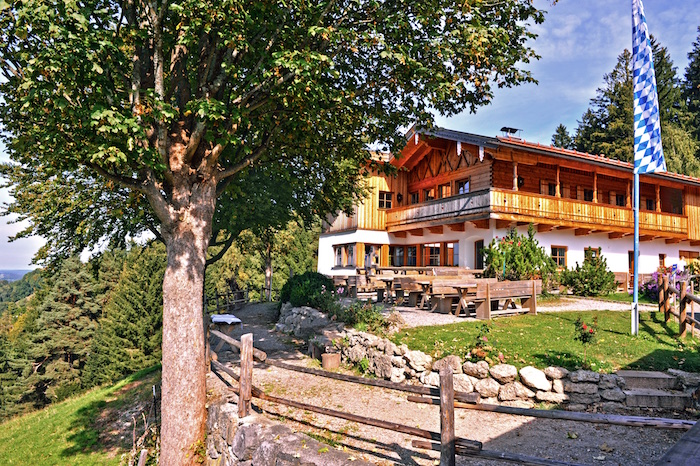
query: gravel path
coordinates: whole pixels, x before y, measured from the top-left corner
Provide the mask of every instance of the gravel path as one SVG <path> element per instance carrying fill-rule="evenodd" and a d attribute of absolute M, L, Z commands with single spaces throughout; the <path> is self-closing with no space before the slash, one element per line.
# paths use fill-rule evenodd
<path fill-rule="evenodd" d="M 551 420 L 467 410 L 456 410 L 457 437 L 482 441 L 485 450 L 496 450 L 590 465 L 652 465 L 683 433 L 676 431 L 601 425 L 567 421 Z M 257 364 L 253 382 L 270 394 L 307 403 L 439 432 L 439 407 L 408 403 L 404 393 L 330 380 Z M 287 407 L 253 400 L 255 406 L 296 430 L 313 434 L 317 439 L 324 438 L 334 447 L 347 450 L 355 457 L 380 465 L 405 465 L 426 466 L 436 464 L 440 453 L 412 448 L 410 436 Z M 243 321 L 243 332 L 254 333 L 256 346 L 269 352 L 271 358 L 278 358 L 294 364 L 318 367 L 318 363 L 304 356 L 294 339 L 273 332 L 276 309 L 269 305 L 254 305 L 236 313 Z M 444 323 L 448 318 L 462 322 L 465 318 L 402 309 L 405 320 L 420 321 L 424 324 Z M 457 465 L 496 465 L 505 463 L 458 457 Z M 210 390 L 223 393 L 223 383 L 215 377 L 210 376 Z M 239 355 L 229 352 L 220 352 L 221 361 L 236 363 Z M 600 309 L 610 309 L 609 303 L 605 303 Z M 571 304 L 578 310 L 581 304 Z"/>

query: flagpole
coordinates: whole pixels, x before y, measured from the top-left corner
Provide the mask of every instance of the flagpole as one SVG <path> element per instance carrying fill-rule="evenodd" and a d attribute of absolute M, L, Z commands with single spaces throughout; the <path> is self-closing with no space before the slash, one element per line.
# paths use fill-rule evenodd
<path fill-rule="evenodd" d="M 633 264 L 633 300 L 631 312 L 631 331 L 632 335 L 638 335 L 638 325 L 639 321 L 638 314 L 638 278 L 639 238 L 639 174 L 635 169 L 634 174 L 634 188 L 633 192 L 634 210 L 634 241 Z"/>

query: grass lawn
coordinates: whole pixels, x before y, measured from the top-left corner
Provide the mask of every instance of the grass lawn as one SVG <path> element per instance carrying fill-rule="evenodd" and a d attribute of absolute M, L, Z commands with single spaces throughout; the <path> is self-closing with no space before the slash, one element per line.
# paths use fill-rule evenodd
<path fill-rule="evenodd" d="M 535 316 L 526 315 L 497 319 L 488 324 L 481 322 L 467 322 L 440 326 L 420 327 L 403 330 L 392 337 L 396 344 L 406 343 L 409 348 L 422 351 L 438 358 L 453 354 L 463 358 L 475 345 L 479 331 L 485 325 L 489 326 L 486 345 L 490 346 L 490 357 L 496 364 L 499 352 L 503 354 L 504 362 L 520 367 L 530 365 L 541 368 L 553 365 L 574 369 L 584 366 L 584 345 L 574 339 L 576 318 L 580 316 L 584 322 L 590 324 L 596 315 L 598 319 L 597 339 L 587 348 L 586 360 L 591 369 L 606 372 L 623 369 L 662 370 L 669 368 L 678 368 L 689 371 L 700 372 L 699 341 L 689 337 L 684 340 L 677 338 L 678 324 L 670 321 L 667 325 L 663 321 L 663 315 L 657 312 L 640 313 L 640 331 L 637 337 L 630 336 L 630 312 L 602 311 L 541 313 Z"/>
<path fill-rule="evenodd" d="M 632 295 L 626 292 L 616 292 L 605 295 L 604 294 L 597 297 L 597 299 L 606 300 L 606 301 L 627 302 L 632 303 L 633 299 Z M 658 301 L 653 301 L 648 298 L 644 296 L 640 293 L 638 297 L 638 303 L 654 304 L 658 304 Z"/>
<path fill-rule="evenodd" d="M 158 366 L 135 374 L 110 387 L 98 388 L 35 412 L 14 418 L 0 425 L 0 465 L 118 465 L 122 453 L 131 446 L 131 426 L 120 421 L 120 411 L 151 394 L 151 385 L 158 382 L 160 371 Z M 100 441 L 100 427 L 109 429 L 108 441 Z M 119 423 L 122 433 L 114 432 L 112 427 Z M 123 432 L 125 439 L 119 440 Z"/>

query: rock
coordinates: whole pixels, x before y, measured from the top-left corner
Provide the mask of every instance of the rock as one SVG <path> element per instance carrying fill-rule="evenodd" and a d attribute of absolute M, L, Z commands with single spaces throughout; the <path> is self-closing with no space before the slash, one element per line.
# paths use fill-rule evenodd
<path fill-rule="evenodd" d="M 391 382 L 398 383 L 400 383 L 406 380 L 405 372 L 404 372 L 403 368 L 395 367 L 392 370 L 391 379 L 390 377 Z"/>
<path fill-rule="evenodd" d="M 544 391 L 550 391 L 552 388 L 552 382 L 548 380 L 544 372 L 531 366 L 525 366 L 519 372 L 521 381 L 525 385 L 534 389 Z"/>
<path fill-rule="evenodd" d="M 490 375 L 499 382 L 503 384 L 509 383 L 514 381 L 517 376 L 518 372 L 516 367 L 512 365 L 506 364 L 499 364 L 490 368 Z"/>
<path fill-rule="evenodd" d="M 677 377 L 678 382 L 686 388 L 692 388 L 700 386 L 700 373 L 691 373 L 676 369 L 668 369 L 667 371 L 669 374 Z"/>
<path fill-rule="evenodd" d="M 401 354 L 399 349 L 397 345 L 392 342 L 387 340 L 384 351 L 386 355 L 392 356 L 399 355 Z"/>
<path fill-rule="evenodd" d="M 600 395 L 596 393 L 596 394 L 571 393 L 569 396 L 571 403 L 576 404 L 581 404 L 588 405 L 599 402 L 601 399 Z"/>
<path fill-rule="evenodd" d="M 587 406 L 583 404 L 576 403 L 574 404 L 569 404 L 566 409 L 570 411 L 575 411 L 579 412 L 586 411 L 587 407 Z"/>
<path fill-rule="evenodd" d="M 596 372 L 584 370 L 580 370 L 569 373 L 569 378 L 571 382 L 578 383 L 598 383 L 600 379 L 600 374 Z"/>
<path fill-rule="evenodd" d="M 347 352 L 347 356 L 349 360 L 353 363 L 357 363 L 366 357 L 367 357 L 367 352 L 364 347 L 360 345 L 356 345 L 349 348 Z"/>
<path fill-rule="evenodd" d="M 454 355 L 450 355 L 433 363 L 432 370 L 439 373 L 443 366 L 451 367 L 453 374 L 462 374 L 462 365 L 461 360 L 458 356 Z"/>
<path fill-rule="evenodd" d="M 505 401 L 532 398 L 536 394 L 519 382 L 511 382 L 501 386 L 499 390 L 498 397 L 499 401 Z"/>
<path fill-rule="evenodd" d="M 456 374 L 453 376 L 454 386 L 454 390 L 467 393 L 470 393 L 474 391 L 474 387 L 468 375 L 462 374 Z"/>
<path fill-rule="evenodd" d="M 277 458 L 279 453 L 280 447 L 279 445 L 272 441 L 263 441 L 253 455 L 252 460 L 252 464 L 257 465 L 273 465 L 277 464 Z"/>
<path fill-rule="evenodd" d="M 613 402 L 602 402 L 595 405 L 598 410 L 602 412 L 610 412 L 623 411 L 627 409 L 623 403 Z"/>
<path fill-rule="evenodd" d="M 598 391 L 598 386 L 593 383 L 573 383 L 566 381 L 564 383 L 564 391 L 567 392 L 582 394 L 596 394 Z"/>
<path fill-rule="evenodd" d="M 431 372 L 427 373 L 427 372 L 421 375 L 421 382 L 426 385 L 434 386 L 435 387 L 439 387 L 440 385 L 440 378 L 438 373 L 434 372 Z"/>
<path fill-rule="evenodd" d="M 530 409 L 534 407 L 534 402 L 527 400 L 520 399 L 516 400 L 511 400 L 503 401 L 501 404 L 504 406 L 519 408 Z"/>
<path fill-rule="evenodd" d="M 616 386 L 613 388 L 602 390 L 599 393 L 602 399 L 609 401 L 619 402 L 624 400 L 626 397 L 625 393 L 619 388 Z"/>
<path fill-rule="evenodd" d="M 569 396 L 565 394 L 561 393 L 557 393 L 548 391 L 538 391 L 535 396 L 538 401 L 560 404 L 569 401 Z"/>
<path fill-rule="evenodd" d="M 260 438 L 262 434 L 262 428 L 260 424 L 246 424 L 239 427 L 231 445 L 232 450 L 233 452 L 239 460 L 250 460 L 257 446 L 260 442 Z"/>
<path fill-rule="evenodd" d="M 480 379 L 484 379 L 488 377 L 489 373 L 489 364 L 485 361 L 478 361 L 476 364 L 470 361 L 466 361 L 462 367 L 464 373 L 470 376 Z"/>
<path fill-rule="evenodd" d="M 391 357 L 384 354 L 376 353 L 372 359 L 374 367 L 374 374 L 379 378 L 385 379 L 389 379 L 392 377 L 393 369 Z"/>
<path fill-rule="evenodd" d="M 479 404 L 483 404 L 498 405 L 499 403 L 498 398 L 494 397 L 490 397 L 488 398 L 482 398 L 479 400 Z"/>
<path fill-rule="evenodd" d="M 559 394 L 563 394 L 564 392 L 564 385 L 562 380 L 560 379 L 554 379 L 552 382 L 552 391 Z"/>
<path fill-rule="evenodd" d="M 402 356 L 393 356 L 391 357 L 392 365 L 395 367 L 400 368 L 404 368 L 406 364 Z"/>
<path fill-rule="evenodd" d="M 289 330 L 287 330 L 287 326 L 283 323 L 278 323 L 276 324 L 275 325 L 275 331 L 283 333 L 285 333 Z"/>
<path fill-rule="evenodd" d="M 472 386 L 476 386 L 476 383 L 481 379 L 465 374 L 464 374 L 469 380 L 472 384 Z"/>
<path fill-rule="evenodd" d="M 563 367 L 553 366 L 545 368 L 544 373 L 549 379 L 556 380 L 565 378 L 569 373 L 569 371 Z"/>
<path fill-rule="evenodd" d="M 480 379 L 477 383 L 474 388 L 483 398 L 495 397 L 498 395 L 500 388 L 500 384 L 496 380 L 489 378 L 485 379 Z"/>
<path fill-rule="evenodd" d="M 423 353 L 419 351 L 408 351 L 404 356 L 409 366 L 418 372 L 431 371 L 432 357 Z"/>

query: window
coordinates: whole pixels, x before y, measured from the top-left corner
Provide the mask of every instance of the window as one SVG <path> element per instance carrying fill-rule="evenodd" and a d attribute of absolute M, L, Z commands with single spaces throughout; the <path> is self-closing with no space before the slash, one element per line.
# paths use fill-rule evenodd
<path fill-rule="evenodd" d="M 404 264 L 404 248 L 400 247 L 390 246 L 389 249 L 389 256 L 390 266 L 398 267 L 402 267 Z"/>
<path fill-rule="evenodd" d="M 570 196 L 568 196 L 572 199 L 578 199 L 578 188 L 576 185 L 572 185 L 570 188 Z"/>
<path fill-rule="evenodd" d="M 355 244 L 349 245 L 342 245 L 334 246 L 334 266 L 339 267 L 350 266 L 355 265 Z"/>
<path fill-rule="evenodd" d="M 341 246 L 337 246 L 333 248 L 335 249 L 335 266 L 343 267 L 343 258 L 342 251 L 343 247 Z"/>
<path fill-rule="evenodd" d="M 484 240 L 476 240 L 475 243 L 475 269 L 484 269 L 484 252 L 483 254 L 484 246 Z"/>
<path fill-rule="evenodd" d="M 452 242 L 450 243 L 446 243 L 446 266 L 459 266 L 459 242 Z"/>
<path fill-rule="evenodd" d="M 470 178 L 466 178 L 468 179 L 461 180 L 457 182 L 457 188 L 458 194 L 466 194 L 470 192 Z"/>
<path fill-rule="evenodd" d="M 407 256 L 406 265 L 409 266 L 416 266 L 417 264 L 417 246 L 408 246 L 406 249 Z"/>
<path fill-rule="evenodd" d="M 411 192 L 410 195 L 410 204 L 418 204 L 420 201 L 419 192 Z"/>
<path fill-rule="evenodd" d="M 666 254 L 659 254 L 659 267 L 665 267 L 665 264 Z"/>
<path fill-rule="evenodd" d="M 697 261 L 700 255 L 697 251 L 688 251 L 680 250 L 679 252 L 679 256 L 680 260 L 685 261 L 687 265 Z"/>
<path fill-rule="evenodd" d="M 646 210 L 650 211 L 654 211 L 655 209 L 655 200 L 651 199 L 646 199 Z"/>
<path fill-rule="evenodd" d="M 347 265 L 355 265 L 355 261 L 354 252 L 355 248 L 354 245 L 348 245 L 347 248 Z"/>
<path fill-rule="evenodd" d="M 393 193 L 389 192 L 380 191 L 379 194 L 379 208 L 390 209 L 391 209 L 392 205 L 392 194 Z"/>
<path fill-rule="evenodd" d="M 588 247 L 584 249 L 584 254 L 585 258 L 588 258 L 593 259 L 597 258 L 600 252 L 600 248 L 596 248 Z"/>
<path fill-rule="evenodd" d="M 554 261 L 558 267 L 566 268 L 567 265 L 566 260 L 567 247 L 561 246 L 551 246 L 551 256 Z"/>
<path fill-rule="evenodd" d="M 451 185 L 452 184 L 448 183 L 447 184 L 439 185 L 438 188 L 438 196 L 439 198 L 443 198 L 450 197 L 451 195 Z"/>
<path fill-rule="evenodd" d="M 585 189 L 583 190 L 584 194 L 584 201 L 591 202 L 593 201 L 593 190 Z"/>
<path fill-rule="evenodd" d="M 615 197 L 615 204 L 618 206 L 624 207 L 626 206 L 626 202 L 625 195 L 623 194 L 616 194 Z"/>
<path fill-rule="evenodd" d="M 423 246 L 423 266 L 440 266 L 440 243 L 429 243 L 424 245 Z"/>
<path fill-rule="evenodd" d="M 556 196 L 556 184 L 554 183 L 548 183 L 548 195 L 551 196 Z"/>
<path fill-rule="evenodd" d="M 435 189 L 433 188 L 429 188 L 431 189 L 425 189 L 424 192 L 424 201 L 428 201 L 436 199 L 435 198 Z"/>

